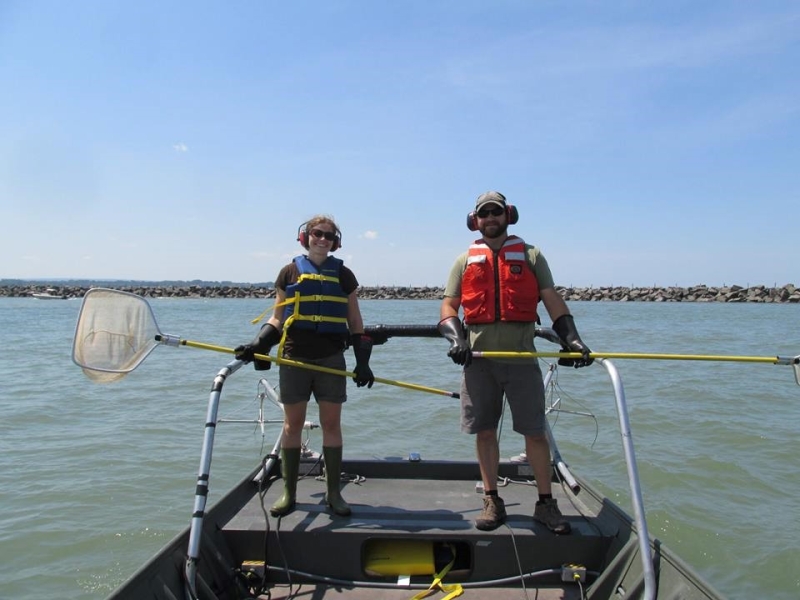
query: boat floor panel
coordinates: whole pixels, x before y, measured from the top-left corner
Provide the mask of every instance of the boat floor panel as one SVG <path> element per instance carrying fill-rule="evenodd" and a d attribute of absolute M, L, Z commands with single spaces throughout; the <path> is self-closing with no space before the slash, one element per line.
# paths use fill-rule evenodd
<path fill-rule="evenodd" d="M 314 471 L 298 480 L 296 509 L 286 516 L 266 519 L 265 514 L 282 492 L 283 482 L 279 479 L 272 481 L 268 489 L 256 493 L 232 515 L 215 524 L 239 564 L 249 561 L 269 565 L 270 583 L 280 586 L 290 580 L 308 587 L 308 598 L 410 598 L 421 589 L 391 588 L 403 572 L 375 573 L 368 567 L 376 544 L 386 543 L 404 565 L 404 543 L 428 541 L 435 555 L 428 572 L 411 574 L 414 585 L 428 585 L 455 554 L 454 563 L 445 581 L 472 585 L 481 598 L 527 597 L 519 587 L 519 575 L 524 572 L 528 587 L 539 600 L 580 597 L 572 594 L 579 586 L 560 583 L 560 568 L 566 564 L 581 564 L 589 571 L 602 571 L 611 543 L 620 530 L 618 516 L 606 512 L 606 506 L 587 493 L 576 494 L 554 482 L 552 491 L 571 526 L 571 535 L 555 535 L 531 517 L 538 494 L 534 481 L 518 477 L 498 488 L 507 510 L 506 524 L 492 531 L 480 531 L 473 525 L 483 506 L 483 493 L 476 485 L 477 479 L 450 479 L 398 476 L 397 464 L 393 466 L 391 479 L 365 465 L 349 464 L 341 491 L 353 511 L 349 518 L 333 515 L 325 504 L 326 481 Z M 386 585 L 378 589 L 348 583 Z"/>
<path fill-rule="evenodd" d="M 353 510 L 351 517 L 344 518 L 333 515 L 325 505 L 325 481 L 312 475 L 299 479 L 297 489 L 297 508 L 291 513 L 281 518 L 280 529 L 309 531 L 344 530 L 371 530 L 386 533 L 422 533 L 437 535 L 457 532 L 461 535 L 490 535 L 494 533 L 475 530 L 474 521 L 481 513 L 483 493 L 476 490 L 476 481 L 438 481 L 422 479 L 366 479 L 342 484 L 342 494 Z M 565 490 L 555 482 L 551 488 L 562 512 L 572 527 L 572 535 L 615 535 L 618 525 L 614 519 L 602 519 L 601 506 L 594 502 L 587 504 L 582 497 Z M 518 535 L 535 535 L 554 536 L 544 526 L 534 521 L 532 515 L 538 493 L 535 484 L 511 483 L 499 488 L 499 494 L 504 500 L 507 513 L 506 524 Z M 223 527 L 227 530 L 266 530 L 264 513 L 282 494 L 282 482 L 278 479 L 264 495 L 263 504 L 258 493 Z M 495 530 L 503 534 L 504 528 Z"/>

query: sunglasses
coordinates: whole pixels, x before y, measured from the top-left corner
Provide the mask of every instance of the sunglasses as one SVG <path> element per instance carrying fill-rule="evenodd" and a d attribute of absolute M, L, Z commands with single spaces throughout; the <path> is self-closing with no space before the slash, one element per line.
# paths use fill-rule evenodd
<path fill-rule="evenodd" d="M 497 217 L 501 215 L 506 211 L 502 206 L 495 205 L 494 208 L 481 208 L 477 213 L 478 218 L 485 218 L 489 216 L 489 215 Z"/>
<path fill-rule="evenodd" d="M 334 241 L 336 238 L 336 233 L 332 232 L 323 231 L 318 229 L 314 229 L 310 231 L 311 236 L 318 239 L 323 238 L 328 241 Z"/>

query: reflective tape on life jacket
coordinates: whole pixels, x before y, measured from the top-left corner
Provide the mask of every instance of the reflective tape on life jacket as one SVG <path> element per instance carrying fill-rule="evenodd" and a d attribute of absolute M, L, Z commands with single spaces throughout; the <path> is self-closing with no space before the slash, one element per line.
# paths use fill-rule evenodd
<path fill-rule="evenodd" d="M 535 322 L 537 318 L 537 307 L 539 300 L 539 286 L 533 269 L 528 261 L 524 240 L 514 235 L 508 237 L 500 250 L 496 253 L 481 240 L 477 240 L 469 248 L 466 267 L 462 280 L 461 301 L 466 324 L 480 324 L 498 321 Z"/>

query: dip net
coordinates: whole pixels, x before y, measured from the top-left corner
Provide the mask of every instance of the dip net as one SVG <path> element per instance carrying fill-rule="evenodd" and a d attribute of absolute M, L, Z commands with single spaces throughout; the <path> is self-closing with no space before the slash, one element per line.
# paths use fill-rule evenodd
<path fill-rule="evenodd" d="M 112 382 L 120 379 L 135 368 L 160 344 L 155 337 L 161 334 L 149 304 L 139 296 L 123 291 L 101 288 L 95 288 L 88 291 L 84 296 L 76 327 L 72 353 L 72 361 L 79 366 L 89 378 L 97 382 Z"/>

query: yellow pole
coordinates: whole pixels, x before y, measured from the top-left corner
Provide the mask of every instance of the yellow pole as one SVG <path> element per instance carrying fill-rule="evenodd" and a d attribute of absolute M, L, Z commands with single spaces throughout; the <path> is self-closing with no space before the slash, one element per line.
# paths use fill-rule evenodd
<path fill-rule="evenodd" d="M 354 377 L 355 373 L 301 362 L 289 359 L 273 357 L 269 355 L 255 354 L 256 358 L 280 364 L 348 377 Z M 375 382 L 404 388 L 417 391 L 430 393 L 455 398 L 460 397 L 457 393 L 405 382 L 387 379 L 379 377 L 375 377 Z M 188 340 L 181 339 L 178 344 L 182 345 L 197 348 L 232 354 L 234 353 L 234 349 L 226 347 L 219 346 Z"/>
<path fill-rule="evenodd" d="M 745 362 L 779 364 L 792 364 L 792 359 L 777 357 L 717 355 L 675 354 L 591 352 L 590 358 L 629 359 L 675 360 L 712 361 Z M 576 352 L 513 352 L 491 351 L 474 351 L 472 356 L 482 358 L 581 358 L 583 354 Z"/>

